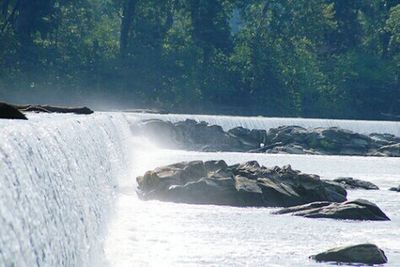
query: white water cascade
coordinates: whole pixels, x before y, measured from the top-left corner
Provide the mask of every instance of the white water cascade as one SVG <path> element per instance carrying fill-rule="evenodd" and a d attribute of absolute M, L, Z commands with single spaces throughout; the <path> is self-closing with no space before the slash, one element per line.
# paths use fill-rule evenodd
<path fill-rule="evenodd" d="M 118 179 L 123 177 L 129 160 L 126 156 L 126 147 L 129 130 L 125 117 L 120 114 L 99 114 L 88 116 L 66 115 L 37 115 L 31 114 L 28 121 L 0 120 L 0 266 L 96 266 L 102 262 L 102 238 L 106 229 L 106 225 L 114 200 L 114 188 L 118 183 Z"/>

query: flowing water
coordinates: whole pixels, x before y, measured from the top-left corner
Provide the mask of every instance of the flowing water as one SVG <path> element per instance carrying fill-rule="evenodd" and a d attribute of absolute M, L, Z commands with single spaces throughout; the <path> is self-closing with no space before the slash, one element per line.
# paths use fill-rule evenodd
<path fill-rule="evenodd" d="M 115 202 L 115 188 L 118 184 L 117 178 L 126 176 L 127 154 L 123 152 L 130 134 L 126 119 L 120 114 L 111 115 L 101 114 L 92 116 L 50 115 L 29 115 L 29 121 L 0 120 L 0 266 L 95 266 L 104 262 L 104 257 L 99 257 L 102 253 L 106 226 Z"/>
<path fill-rule="evenodd" d="M 110 266 L 326 266 L 309 260 L 308 256 L 336 246 L 368 242 L 375 243 L 385 251 L 389 259 L 389 266 L 400 266 L 400 194 L 388 191 L 388 187 L 400 185 L 400 158 L 255 154 L 241 153 L 207 153 L 164 150 L 156 147 L 143 137 L 130 137 L 129 124 L 150 116 L 158 118 L 167 118 L 174 121 L 189 118 L 204 120 L 221 125 L 226 129 L 238 126 L 268 129 L 282 124 L 291 125 L 295 124 L 307 127 L 330 126 L 339 126 L 364 133 L 379 132 L 399 133 L 399 122 L 345 121 L 255 118 L 182 115 L 154 115 L 107 113 L 99 113 L 91 116 L 59 115 L 30 115 L 30 122 L 0 120 L 0 219 L 2 223 L 0 230 L 0 266 Z M 135 194 L 135 177 L 155 167 L 171 162 L 196 160 L 223 159 L 229 163 L 256 160 L 266 166 L 291 164 L 293 168 L 309 173 L 314 173 L 328 179 L 340 176 L 351 176 L 376 183 L 382 189 L 378 191 L 349 191 L 349 199 L 365 198 L 378 204 L 392 220 L 388 222 L 358 222 L 271 215 L 272 208 L 238 208 L 221 206 L 176 204 L 153 201 L 140 201 Z"/>

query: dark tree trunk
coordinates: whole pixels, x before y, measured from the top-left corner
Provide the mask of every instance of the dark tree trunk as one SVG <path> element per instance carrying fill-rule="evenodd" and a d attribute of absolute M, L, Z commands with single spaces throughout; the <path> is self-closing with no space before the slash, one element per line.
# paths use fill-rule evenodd
<path fill-rule="evenodd" d="M 123 6 L 123 10 L 121 22 L 120 44 L 120 54 L 121 58 L 124 58 L 127 54 L 127 50 L 130 32 L 132 26 L 135 9 L 137 4 L 137 0 L 125 0 Z"/>

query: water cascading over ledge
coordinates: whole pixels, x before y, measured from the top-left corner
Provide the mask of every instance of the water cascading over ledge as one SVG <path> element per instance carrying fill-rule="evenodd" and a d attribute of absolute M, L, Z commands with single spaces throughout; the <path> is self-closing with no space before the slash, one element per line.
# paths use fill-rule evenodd
<path fill-rule="evenodd" d="M 30 121 L 22 121 L 0 120 L 0 266 L 86 266 L 102 260 L 99 253 L 102 248 L 102 238 L 109 213 L 113 204 L 114 187 L 118 185 L 118 179 L 126 174 L 128 159 L 126 145 L 129 135 L 128 124 L 123 114 L 99 114 L 88 116 L 64 115 L 30 115 Z"/>

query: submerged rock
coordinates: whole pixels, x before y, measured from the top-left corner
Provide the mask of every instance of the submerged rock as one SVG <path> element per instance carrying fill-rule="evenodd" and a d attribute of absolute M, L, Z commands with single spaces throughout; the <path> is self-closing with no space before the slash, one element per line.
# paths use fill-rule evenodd
<path fill-rule="evenodd" d="M 387 258 L 383 250 L 379 249 L 375 244 L 361 244 L 349 246 L 334 248 L 329 250 L 310 257 L 312 259 L 319 262 L 333 262 L 338 263 L 361 264 L 371 265 L 376 264 L 382 264 L 387 263 Z"/>
<path fill-rule="evenodd" d="M 358 199 L 353 201 L 347 201 L 342 203 L 328 202 L 316 202 L 304 205 L 296 206 L 283 209 L 272 213 L 275 214 L 291 214 L 296 216 L 300 216 L 310 218 L 329 218 L 333 219 L 354 220 L 366 220 L 381 221 L 390 220 L 384 212 L 375 204 L 366 200 L 362 199 Z"/>
<path fill-rule="evenodd" d="M 0 119 L 18 119 L 27 120 L 26 116 L 16 108 L 13 106 L 6 103 L 0 102 Z"/>
<path fill-rule="evenodd" d="M 221 205 L 244 206 L 285 207 L 319 201 L 327 201 L 338 202 L 345 201 L 347 192 L 341 186 L 323 181 L 316 175 L 305 174 L 291 168 L 290 165 L 282 167 L 267 168 L 254 161 L 228 166 L 223 160 L 218 161 L 200 161 L 182 162 L 158 168 L 147 172 L 142 176 L 137 177 L 138 189 L 138 194 L 141 199 L 146 200 L 155 199 L 159 200 L 195 204 L 210 204 Z"/>
<path fill-rule="evenodd" d="M 338 183 L 342 185 L 347 189 L 358 189 L 375 190 L 379 190 L 379 187 L 374 184 L 370 182 L 352 178 L 353 177 L 340 177 L 333 180 L 333 181 Z"/>

